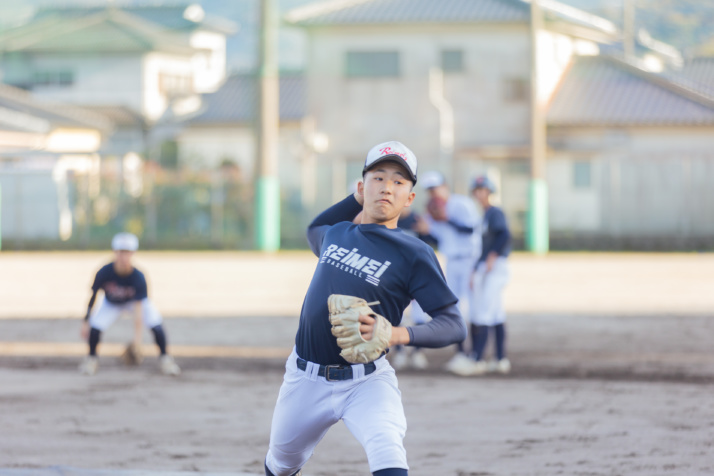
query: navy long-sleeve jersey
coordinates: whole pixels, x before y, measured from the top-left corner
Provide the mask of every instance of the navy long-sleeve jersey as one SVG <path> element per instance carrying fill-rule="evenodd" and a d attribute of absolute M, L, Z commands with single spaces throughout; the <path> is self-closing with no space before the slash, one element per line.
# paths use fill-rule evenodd
<path fill-rule="evenodd" d="M 296 340 L 296 349 L 299 357 L 321 364 L 342 364 L 347 363 L 339 355 L 340 349 L 331 333 L 327 301 L 330 294 L 353 295 L 364 299 L 368 302 L 379 301 L 380 305 L 372 306 L 373 310 L 388 319 L 393 326 L 399 325 L 404 310 L 414 298 L 432 317 L 432 321 L 424 325 L 408 328 L 411 344 L 423 347 L 440 347 L 462 341 L 466 335 L 466 329 L 456 305 L 458 300 L 449 288 L 433 249 L 428 245 L 398 228 L 391 229 L 379 224 L 354 224 L 350 221 L 363 209 L 352 195 L 317 216 L 308 229 L 308 242 L 319 260 L 303 304 Z"/>

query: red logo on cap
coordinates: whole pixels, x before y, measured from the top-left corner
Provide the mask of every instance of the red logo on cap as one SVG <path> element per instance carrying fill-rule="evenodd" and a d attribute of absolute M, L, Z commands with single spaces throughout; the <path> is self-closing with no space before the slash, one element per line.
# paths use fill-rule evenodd
<path fill-rule="evenodd" d="M 406 161 L 407 159 L 406 154 L 397 152 L 392 150 L 389 146 L 384 148 L 380 149 L 381 154 L 384 155 L 395 155 L 399 156 L 405 160 Z"/>

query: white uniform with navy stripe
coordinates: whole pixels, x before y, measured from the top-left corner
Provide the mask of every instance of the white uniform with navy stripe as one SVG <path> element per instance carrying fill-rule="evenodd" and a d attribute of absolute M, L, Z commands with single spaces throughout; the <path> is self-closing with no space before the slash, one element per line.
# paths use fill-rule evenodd
<path fill-rule="evenodd" d="M 446 204 L 446 212 L 449 221 L 436 221 L 427 214 L 431 235 L 438 240 L 438 251 L 446 257 L 446 278 L 450 288 L 459 299 L 462 312 L 467 313 L 465 306 L 472 310 L 474 305 L 470 288 L 470 278 L 481 251 L 481 237 L 478 228 L 480 220 L 478 211 L 472 200 L 465 196 L 456 194 L 451 194 Z"/>

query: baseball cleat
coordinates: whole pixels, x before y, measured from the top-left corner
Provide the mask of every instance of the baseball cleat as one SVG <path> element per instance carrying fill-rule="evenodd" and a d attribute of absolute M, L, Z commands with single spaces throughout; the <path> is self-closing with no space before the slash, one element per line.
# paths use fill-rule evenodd
<path fill-rule="evenodd" d="M 79 366 L 79 370 L 81 374 L 86 375 L 93 375 L 96 373 L 98 366 L 98 360 L 96 356 L 86 356 Z"/>
<path fill-rule="evenodd" d="M 160 370 L 164 375 L 177 376 L 181 373 L 180 367 L 176 364 L 173 358 L 169 355 L 164 355 L 160 357 Z"/>
<path fill-rule="evenodd" d="M 511 365 L 510 361 L 506 358 L 500 359 L 497 363 L 496 371 L 500 373 L 505 374 L 509 373 L 511 369 Z"/>
<path fill-rule="evenodd" d="M 446 370 L 460 376 L 472 376 L 485 374 L 487 370 L 487 364 L 483 361 L 476 361 L 461 353 L 454 356 L 446 365 Z"/>

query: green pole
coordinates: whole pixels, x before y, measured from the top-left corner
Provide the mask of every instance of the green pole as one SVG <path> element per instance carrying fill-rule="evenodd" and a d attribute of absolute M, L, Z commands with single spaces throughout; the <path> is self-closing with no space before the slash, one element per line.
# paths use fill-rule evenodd
<path fill-rule="evenodd" d="M 279 126 L 279 83 L 277 63 L 277 33 L 276 4 L 275 0 L 261 0 L 261 29 L 259 63 L 259 118 L 257 122 L 256 147 L 256 174 L 255 215 L 256 245 L 260 251 L 277 251 L 280 247 L 280 190 L 278 174 L 277 149 Z"/>
<path fill-rule="evenodd" d="M 256 231 L 256 238 L 259 250 L 268 251 L 277 251 L 280 247 L 280 198 L 279 181 L 277 177 L 264 176 L 259 178 L 257 182 L 257 186 L 256 209 L 258 225 Z"/>
<path fill-rule="evenodd" d="M 549 249 L 548 194 L 546 178 L 546 147 L 547 143 L 544 102 L 539 93 L 538 35 L 544 25 L 538 0 L 531 0 L 531 22 L 530 26 L 531 44 L 531 178 L 529 186 L 529 199 L 526 228 L 526 249 L 534 253 L 541 254 L 547 253 Z"/>
<path fill-rule="evenodd" d="M 548 202 L 548 189 L 545 180 L 539 179 L 532 179 L 529 186 L 529 207 L 527 217 L 527 222 L 526 245 L 529 251 L 539 254 L 547 253 L 549 249 Z"/>

